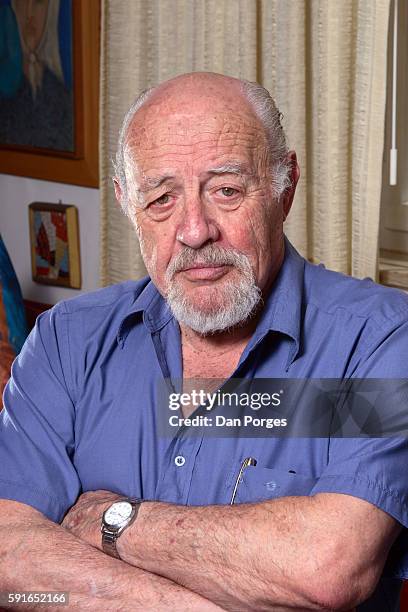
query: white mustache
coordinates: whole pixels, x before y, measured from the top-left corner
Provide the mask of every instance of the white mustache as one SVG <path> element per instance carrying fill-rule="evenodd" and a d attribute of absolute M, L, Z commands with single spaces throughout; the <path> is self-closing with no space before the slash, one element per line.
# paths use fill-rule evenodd
<path fill-rule="evenodd" d="M 230 265 L 236 267 L 241 270 L 247 269 L 249 262 L 247 256 L 233 249 L 227 249 L 223 247 L 210 244 L 197 251 L 197 250 L 187 247 L 173 258 L 168 267 L 166 273 L 166 278 L 169 282 L 177 272 L 195 265 Z"/>

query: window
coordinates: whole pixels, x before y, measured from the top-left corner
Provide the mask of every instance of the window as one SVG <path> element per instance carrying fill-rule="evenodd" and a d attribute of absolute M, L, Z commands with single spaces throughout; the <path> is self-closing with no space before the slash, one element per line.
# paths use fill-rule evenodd
<path fill-rule="evenodd" d="M 397 185 L 391 186 L 389 182 L 390 174 L 390 154 L 391 142 L 392 114 L 393 28 L 394 21 L 393 4 L 391 6 L 388 51 L 387 102 L 383 166 L 383 180 L 380 227 L 380 282 L 408 290 L 408 2 L 404 0 L 398 0 L 398 5 L 398 51 L 396 144 L 398 151 L 397 176 Z"/>

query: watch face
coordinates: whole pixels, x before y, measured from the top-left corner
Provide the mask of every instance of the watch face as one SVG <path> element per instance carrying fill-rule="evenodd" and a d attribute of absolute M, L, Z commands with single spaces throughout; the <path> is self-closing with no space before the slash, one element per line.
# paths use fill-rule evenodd
<path fill-rule="evenodd" d="M 114 527 L 120 527 L 128 520 L 132 513 L 133 508 L 131 504 L 126 501 L 114 503 L 106 512 L 104 516 L 104 520 L 107 525 Z"/>

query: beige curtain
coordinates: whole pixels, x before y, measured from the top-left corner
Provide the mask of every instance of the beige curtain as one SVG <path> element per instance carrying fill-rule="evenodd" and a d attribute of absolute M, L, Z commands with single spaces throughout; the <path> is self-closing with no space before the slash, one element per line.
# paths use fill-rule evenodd
<path fill-rule="evenodd" d="M 302 175 L 292 212 L 286 224 L 286 233 L 303 255 L 330 268 L 360 277 L 376 275 L 385 104 L 386 58 L 389 0 L 199 0 L 102 0 L 103 10 L 102 40 L 101 123 L 101 276 L 103 285 L 145 275 L 134 231 L 115 203 L 111 180 L 111 163 L 122 117 L 134 98 L 142 89 L 183 72 L 207 70 L 258 81 L 270 90 L 282 112 L 289 145 L 297 151 Z"/>

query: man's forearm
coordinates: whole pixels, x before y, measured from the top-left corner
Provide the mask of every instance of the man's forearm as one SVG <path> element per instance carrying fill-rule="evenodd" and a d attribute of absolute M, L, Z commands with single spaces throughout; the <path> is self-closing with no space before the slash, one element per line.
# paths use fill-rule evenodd
<path fill-rule="evenodd" d="M 220 610 L 214 604 L 165 578 L 147 572 L 110 557 L 90 546 L 68 532 L 60 526 L 49 521 L 33 509 L 1 499 L 0 504 L 0 592 L 28 591 L 62 591 L 69 592 L 69 609 L 89 610 L 152 610 L 156 611 L 173 609 L 213 611 Z M 9 516 L 7 521 L 2 517 Z"/>
<path fill-rule="evenodd" d="M 118 541 L 117 545 L 121 556 L 129 563 L 167 577 L 202 594 L 228 610 L 286 610 L 290 605 L 301 610 L 315 608 L 304 593 L 295 591 L 299 576 L 291 578 L 292 591 L 287 593 L 282 585 L 285 581 L 285 558 L 276 556 L 274 584 L 270 581 L 271 569 L 268 565 L 272 561 L 267 549 L 273 550 L 273 544 L 267 546 L 268 533 L 272 530 L 269 518 L 265 515 L 262 521 L 265 527 L 263 546 L 259 545 L 259 509 L 252 505 L 235 506 L 232 513 L 230 507 L 216 506 L 200 508 L 184 507 L 174 505 L 148 502 L 142 505 L 135 527 L 127 531 Z M 322 609 L 316 605 L 315 609 Z"/>
<path fill-rule="evenodd" d="M 123 559 L 139 567 L 166 577 L 210 599 L 228 610 L 280 610 L 288 608 L 315 610 L 330 609 L 349 609 L 368 596 L 382 569 L 382 562 L 372 570 L 364 557 L 385 559 L 387 551 L 381 543 L 376 551 L 369 548 L 383 528 L 382 518 L 376 508 L 348 496 L 342 496 L 346 515 L 342 514 L 331 497 L 327 504 L 315 498 L 286 498 L 261 504 L 246 504 L 234 506 L 189 507 L 153 502 L 142 504 L 136 523 L 118 540 L 118 549 Z M 335 537 L 341 523 L 342 538 Z M 356 557 L 363 559 L 360 564 L 354 565 Z"/>

